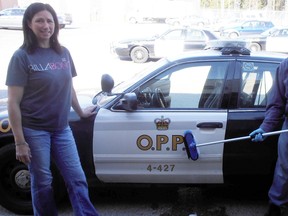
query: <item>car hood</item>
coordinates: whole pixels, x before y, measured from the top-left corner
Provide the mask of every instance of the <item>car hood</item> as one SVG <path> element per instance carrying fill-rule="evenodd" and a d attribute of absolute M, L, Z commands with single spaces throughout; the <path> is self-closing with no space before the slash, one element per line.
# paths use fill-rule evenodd
<path fill-rule="evenodd" d="M 145 38 L 134 38 L 117 41 L 120 43 L 126 44 L 138 42 L 151 42 L 155 41 L 156 37 L 152 37 L 148 38 L 147 37 Z"/>

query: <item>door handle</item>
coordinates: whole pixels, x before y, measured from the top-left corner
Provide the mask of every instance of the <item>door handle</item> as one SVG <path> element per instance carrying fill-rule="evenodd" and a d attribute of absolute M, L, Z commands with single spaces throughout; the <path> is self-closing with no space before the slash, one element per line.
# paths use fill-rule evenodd
<path fill-rule="evenodd" d="M 199 128 L 223 128 L 223 123 L 219 122 L 204 122 L 202 123 L 198 123 L 197 126 Z"/>

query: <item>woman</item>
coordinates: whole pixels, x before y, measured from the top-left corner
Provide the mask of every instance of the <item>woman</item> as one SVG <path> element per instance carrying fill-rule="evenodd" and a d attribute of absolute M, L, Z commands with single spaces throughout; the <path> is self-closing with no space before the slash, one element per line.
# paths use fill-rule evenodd
<path fill-rule="evenodd" d="M 34 215 L 45 215 L 50 216 L 57 215 L 57 210 L 53 196 L 52 181 L 52 177 L 50 167 L 50 156 L 54 160 L 63 177 L 66 184 L 70 199 L 75 215 L 99 215 L 89 199 L 87 182 L 80 161 L 72 132 L 68 124 L 68 115 L 70 111 L 71 105 L 80 117 L 85 118 L 95 114 L 92 106 L 82 110 L 78 102 L 72 82 L 72 77 L 76 76 L 75 66 L 68 50 L 60 45 L 58 40 L 59 26 L 57 16 L 54 10 L 50 5 L 41 3 L 33 3 L 26 10 L 23 19 L 23 25 L 24 41 L 22 45 L 13 55 L 9 64 L 6 83 L 8 87 L 8 106 L 9 118 L 14 136 L 16 148 L 16 159 L 28 165 L 31 176 L 31 186 L 32 200 Z"/>

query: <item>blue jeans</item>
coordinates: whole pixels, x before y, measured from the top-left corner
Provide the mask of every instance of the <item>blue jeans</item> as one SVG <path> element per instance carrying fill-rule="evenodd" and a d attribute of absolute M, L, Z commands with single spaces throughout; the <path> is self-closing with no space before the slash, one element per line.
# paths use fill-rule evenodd
<path fill-rule="evenodd" d="M 68 127 L 63 130 L 53 132 L 49 132 L 41 130 L 36 130 L 28 128 L 23 128 L 25 138 L 30 148 L 32 157 L 31 162 L 28 166 L 31 177 L 31 187 L 32 201 L 34 213 L 35 216 L 51 216 L 58 215 L 54 198 L 52 184 L 52 176 L 50 168 L 50 158 L 52 157 L 62 176 L 65 182 L 74 214 L 78 216 L 97 216 L 98 214 L 89 198 L 87 181 L 81 165 L 74 138 L 70 127 Z"/>
<path fill-rule="evenodd" d="M 268 194 L 271 202 L 276 205 L 278 206 L 287 205 L 288 203 L 288 150 L 288 133 L 283 133 L 279 135 L 278 144 L 278 157 L 277 162 L 275 168 L 273 182 Z M 282 128 L 283 130 L 288 128 L 288 119 L 286 118 Z"/>

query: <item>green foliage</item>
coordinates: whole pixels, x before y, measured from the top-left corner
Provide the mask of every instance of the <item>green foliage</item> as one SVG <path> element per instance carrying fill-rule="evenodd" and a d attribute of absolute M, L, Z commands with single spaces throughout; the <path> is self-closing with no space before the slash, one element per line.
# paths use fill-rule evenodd
<path fill-rule="evenodd" d="M 281 11 L 285 10 L 285 0 L 276 0 L 278 1 L 272 0 L 201 0 L 201 7 L 205 8 L 216 9 L 221 9 L 219 8 L 226 9 L 246 9 L 255 10 L 264 9 L 266 8 L 272 10 L 276 10 Z"/>

